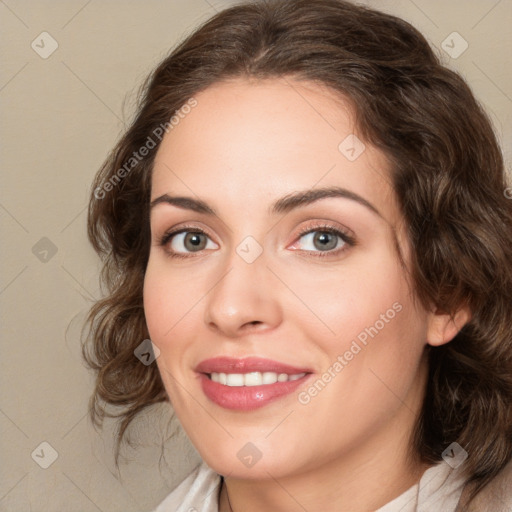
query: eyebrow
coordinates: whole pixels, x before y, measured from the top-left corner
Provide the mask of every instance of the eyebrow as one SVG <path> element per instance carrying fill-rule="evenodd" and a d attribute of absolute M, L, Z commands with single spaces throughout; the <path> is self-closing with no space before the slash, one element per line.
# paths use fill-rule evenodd
<path fill-rule="evenodd" d="M 313 189 L 300 192 L 296 192 L 288 195 L 276 201 L 271 208 L 271 213 L 286 213 L 298 207 L 310 204 L 325 198 L 343 198 L 352 200 L 364 206 L 369 209 L 374 213 L 381 216 L 378 210 L 368 201 L 352 191 L 339 187 L 325 187 L 327 188 Z"/>
<path fill-rule="evenodd" d="M 340 187 L 324 187 L 326 188 L 313 189 L 291 193 L 277 200 L 270 206 L 270 214 L 287 213 L 301 206 L 305 206 L 326 198 L 342 198 L 352 200 L 364 206 L 377 215 L 382 217 L 379 211 L 366 199 L 351 191 Z M 177 207 L 208 215 L 217 215 L 214 209 L 202 200 L 188 197 L 174 196 L 165 194 L 151 201 L 150 207 L 153 208 L 157 205 L 163 203 L 173 205 Z"/>
<path fill-rule="evenodd" d="M 216 212 L 205 202 L 201 200 L 188 197 L 173 197 L 165 194 L 153 200 L 150 204 L 151 209 L 158 205 L 163 203 L 173 205 L 180 208 L 190 210 L 199 213 L 207 214 L 212 215 L 216 215 Z"/>

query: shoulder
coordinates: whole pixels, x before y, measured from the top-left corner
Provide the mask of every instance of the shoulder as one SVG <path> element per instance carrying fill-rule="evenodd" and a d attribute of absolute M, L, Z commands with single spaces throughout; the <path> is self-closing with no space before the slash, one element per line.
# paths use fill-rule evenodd
<path fill-rule="evenodd" d="M 472 488 L 469 484 L 464 489 L 457 512 L 510 512 L 512 509 L 512 459 L 496 476 L 495 478 L 484 487 L 467 506 L 467 502 Z"/>
<path fill-rule="evenodd" d="M 218 512 L 218 499 L 221 477 L 203 462 L 190 474 L 160 503 L 154 512 Z"/>

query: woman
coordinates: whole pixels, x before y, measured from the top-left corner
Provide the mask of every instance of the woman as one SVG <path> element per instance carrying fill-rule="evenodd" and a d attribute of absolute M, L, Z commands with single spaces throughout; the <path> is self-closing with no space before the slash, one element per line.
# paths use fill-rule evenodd
<path fill-rule="evenodd" d="M 110 294 L 90 311 L 92 350 L 85 355 L 99 375 L 90 413 L 100 423 L 108 404 L 124 406 L 118 443 L 131 420 L 149 405 L 168 400 L 204 463 L 161 504 L 157 511 L 316 511 L 509 510 L 511 505 L 512 289 L 512 203 L 507 197 L 502 156 L 490 124 L 463 79 L 440 64 L 422 35 L 403 20 L 339 0 L 250 2 L 219 13 L 187 39 L 158 66 L 147 83 L 137 117 L 96 177 L 89 212 L 89 237 L 106 264 L 103 275 Z"/>

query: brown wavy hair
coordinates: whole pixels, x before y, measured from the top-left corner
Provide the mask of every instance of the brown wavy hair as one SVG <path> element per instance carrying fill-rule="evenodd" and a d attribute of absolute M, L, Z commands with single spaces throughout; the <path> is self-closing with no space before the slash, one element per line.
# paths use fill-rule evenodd
<path fill-rule="evenodd" d="M 104 263 L 101 278 L 107 295 L 93 306 L 88 317 L 89 335 L 83 351 L 87 362 L 98 373 L 90 410 L 94 423 L 100 426 L 105 416 L 119 417 L 116 456 L 129 423 L 148 406 L 168 399 L 156 365 L 144 366 L 134 355 L 134 349 L 148 336 L 141 295 L 150 246 L 149 207 L 152 166 L 160 139 L 146 157 L 132 160 L 159 126 L 164 125 L 189 99 L 216 82 L 240 77 L 259 79 L 282 77 L 325 84 L 350 101 L 357 115 L 357 124 L 363 139 L 380 149 L 392 164 L 391 180 L 403 214 L 412 250 L 410 273 L 418 298 L 424 306 L 453 314 L 464 305 L 470 308 L 471 320 L 448 345 L 429 347 L 429 374 L 423 408 L 415 429 L 413 450 L 423 462 L 438 463 L 445 448 L 455 440 L 470 454 L 465 464 L 467 479 L 478 493 L 512 458 L 511 398 L 512 394 L 512 201 L 505 196 L 506 182 L 503 159 L 491 123 L 464 80 L 455 72 L 443 66 L 423 36 L 412 26 L 399 18 L 341 0 L 262 0 L 244 3 L 218 13 L 178 45 L 147 79 L 140 94 L 137 115 L 94 179 L 88 215 L 88 237 Z"/>

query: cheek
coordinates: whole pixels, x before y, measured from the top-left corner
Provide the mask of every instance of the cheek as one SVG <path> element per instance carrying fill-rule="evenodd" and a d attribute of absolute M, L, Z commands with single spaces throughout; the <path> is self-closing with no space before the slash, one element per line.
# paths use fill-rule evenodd
<path fill-rule="evenodd" d="M 187 348 L 190 344 L 189 340 L 192 327 L 198 320 L 193 316 L 196 312 L 194 305 L 198 303 L 200 296 L 197 286 L 191 286 L 189 281 L 183 277 L 183 273 L 170 272 L 167 264 L 150 258 L 145 274 L 143 295 L 144 309 L 147 326 L 151 341 L 160 349 L 160 356 L 156 361 L 166 390 L 175 408 L 180 409 L 180 386 L 176 384 L 176 380 L 183 382 L 182 365 L 187 363 Z"/>
<path fill-rule="evenodd" d="M 318 322 L 306 322 L 297 315 L 296 320 L 309 341 L 308 350 L 321 351 L 323 364 L 318 386 L 314 383 L 299 396 L 301 405 L 310 401 L 310 410 L 306 409 L 304 413 L 310 415 L 311 421 L 327 408 L 325 427 L 335 431 L 343 424 L 347 437 L 357 436 L 379 425 L 394 414 L 404 402 L 409 403 L 409 394 L 417 381 L 420 363 L 425 344 L 426 315 L 416 307 L 402 268 L 390 260 L 390 264 L 384 267 L 366 266 L 364 271 L 335 275 L 318 282 L 313 288 L 306 277 L 296 285 L 307 291 L 308 305 L 321 319 L 324 326 Z M 346 417 L 352 418 L 347 425 Z"/>
<path fill-rule="evenodd" d="M 316 273 L 316 280 L 306 273 L 296 274 L 294 292 L 306 302 L 310 313 L 298 304 L 294 311 L 295 321 L 310 342 L 304 354 L 309 350 L 322 351 L 323 370 L 336 375 L 332 389 L 348 403 L 363 401 L 377 401 L 378 409 L 396 400 L 394 394 L 405 396 L 416 377 L 420 360 L 424 349 L 427 324 L 425 311 L 416 308 L 405 273 L 393 251 L 381 251 L 347 264 L 341 271 L 327 274 Z"/>
<path fill-rule="evenodd" d="M 152 264 L 149 263 L 145 274 L 143 294 L 144 310 L 147 325 L 152 341 L 159 344 L 165 332 L 171 328 L 170 319 L 166 313 L 169 309 L 169 299 L 172 299 L 172 294 L 166 294 L 168 287 L 166 282 L 163 278 L 158 279 L 158 273 Z"/>
<path fill-rule="evenodd" d="M 204 283 L 191 272 L 183 271 L 172 271 L 172 267 L 164 257 L 150 257 L 145 275 L 143 295 L 145 316 L 148 328 L 153 341 L 159 343 L 166 343 L 182 325 L 187 323 L 187 318 L 195 314 L 200 301 L 205 294 Z"/>
<path fill-rule="evenodd" d="M 193 304 L 198 301 L 194 296 L 193 289 L 176 274 L 170 273 L 168 268 L 166 269 L 164 264 L 155 263 L 150 259 L 145 275 L 143 297 L 146 322 L 151 340 L 160 350 L 165 360 L 171 354 L 179 350 L 179 332 L 191 311 Z"/>
<path fill-rule="evenodd" d="M 281 269 L 287 273 L 286 280 L 294 283 L 293 292 L 300 298 L 304 305 L 296 301 L 295 313 L 297 321 L 305 327 L 310 326 L 310 337 L 320 339 L 329 351 L 343 351 L 348 349 L 352 340 L 358 339 L 363 342 L 378 330 L 378 336 L 395 331 L 406 315 L 401 312 L 410 304 L 409 290 L 403 271 L 393 252 L 382 251 L 377 255 L 373 251 L 328 271 L 319 270 L 314 273 L 308 272 L 297 272 L 293 270 Z"/>

